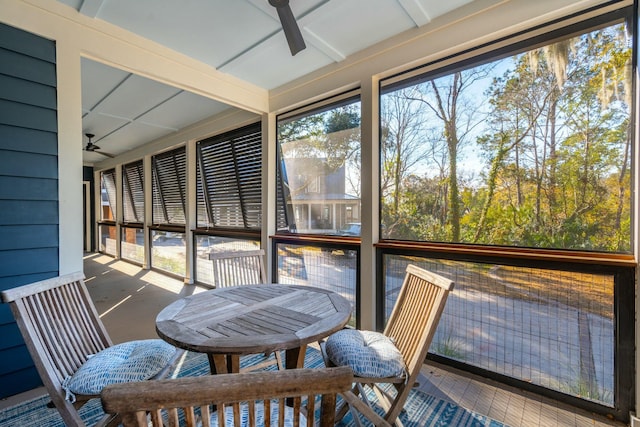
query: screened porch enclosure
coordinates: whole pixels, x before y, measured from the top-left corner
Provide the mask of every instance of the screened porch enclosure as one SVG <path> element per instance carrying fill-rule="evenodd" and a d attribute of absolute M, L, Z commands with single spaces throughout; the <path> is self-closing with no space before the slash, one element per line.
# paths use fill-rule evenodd
<path fill-rule="evenodd" d="M 428 356 L 437 361 L 625 421 L 633 408 L 635 268 L 633 222 L 633 118 L 629 7 L 604 15 L 514 40 L 502 40 L 478 53 L 472 52 L 382 79 L 378 84 L 379 115 L 374 123 L 363 123 L 362 91 L 355 89 L 276 115 L 274 140 L 265 141 L 265 120 L 188 143 L 100 173 L 103 197 L 100 230 L 100 251 L 208 287 L 216 287 L 210 253 L 266 249 L 271 282 L 321 287 L 344 295 L 355 307 L 349 326 L 358 327 L 367 322 L 382 330 L 393 307 L 408 264 L 415 264 L 455 281 Z M 363 146 L 364 124 L 380 128 L 372 147 Z M 372 181 L 362 160 L 366 150 L 377 154 Z"/>

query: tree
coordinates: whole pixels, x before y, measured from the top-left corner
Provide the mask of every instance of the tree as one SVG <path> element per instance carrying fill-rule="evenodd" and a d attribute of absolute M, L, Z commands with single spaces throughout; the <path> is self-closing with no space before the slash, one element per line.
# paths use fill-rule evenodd
<path fill-rule="evenodd" d="M 629 50 L 614 41 L 617 31 L 611 28 L 559 42 L 518 57 L 514 68 L 505 72 L 502 78 L 495 79 L 488 94 L 492 108 L 486 134 L 478 140 L 491 163 L 481 195 L 484 201 L 473 242 L 487 241 L 487 236 L 496 236 L 488 230 L 488 217 L 493 218 L 493 227 L 504 227 L 507 221 L 516 222 L 519 227 L 506 241 L 498 243 L 532 246 L 597 249 L 612 248 L 608 235 L 620 236 L 621 222 L 609 218 L 618 217 L 617 212 L 627 212 L 629 180 L 625 178 L 628 161 L 628 107 L 621 102 L 628 90 L 622 83 L 622 73 L 606 71 L 624 68 Z M 618 174 L 618 202 L 610 203 L 613 188 L 610 183 L 612 174 Z M 500 195 L 500 203 L 509 202 L 510 210 L 492 202 L 498 191 L 516 191 L 510 196 Z M 627 241 L 615 251 L 629 247 Z M 503 185 L 501 190 L 496 185 L 497 181 Z M 603 97 L 603 91 L 611 95 Z"/>
<path fill-rule="evenodd" d="M 399 226 L 402 221 L 400 209 L 401 201 L 405 191 L 404 184 L 409 174 L 418 164 L 429 156 L 430 150 L 424 146 L 429 143 L 423 137 L 425 132 L 422 112 L 416 102 L 411 99 L 416 90 L 413 86 L 405 89 L 385 95 L 381 104 L 381 113 L 382 131 L 380 160 L 381 166 L 381 176 L 382 218 L 386 235 L 399 237 L 407 235 L 399 231 Z"/>
<path fill-rule="evenodd" d="M 360 169 L 361 161 L 360 157 L 361 139 L 361 132 L 360 103 L 356 104 L 351 104 L 330 111 L 324 121 L 324 148 L 327 155 L 327 166 L 330 171 L 335 171 L 342 167 L 346 169 L 347 173 L 345 178 L 350 185 L 351 193 L 359 196 L 361 193 L 361 179 Z"/>
<path fill-rule="evenodd" d="M 382 113 L 382 216 L 390 237 L 417 240 L 431 240 L 532 247 L 622 251 L 630 251 L 631 183 L 629 174 L 631 153 L 630 105 L 631 101 L 630 50 L 624 24 L 599 29 L 537 49 L 432 79 L 427 76 L 420 82 L 383 94 Z M 465 180 L 464 163 L 475 146 L 483 155 L 478 179 Z M 433 197 L 442 197 L 437 204 Z"/>
<path fill-rule="evenodd" d="M 455 72 L 451 75 L 431 80 L 423 84 L 417 85 L 418 92 L 417 96 L 408 98 L 423 103 L 441 123 L 442 138 L 447 150 L 448 174 L 448 220 L 451 230 L 450 242 L 460 242 L 460 226 L 461 212 L 460 193 L 458 185 L 458 155 L 461 148 L 470 138 L 472 131 L 479 122 L 474 119 L 474 113 L 478 108 L 467 97 L 470 90 L 476 81 L 483 79 L 490 72 L 491 66 L 481 66 L 473 69 Z"/>

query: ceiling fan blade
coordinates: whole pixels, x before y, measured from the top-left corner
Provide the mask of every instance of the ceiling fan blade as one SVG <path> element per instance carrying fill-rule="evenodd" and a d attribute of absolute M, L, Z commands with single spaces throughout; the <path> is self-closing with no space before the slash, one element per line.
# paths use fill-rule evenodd
<path fill-rule="evenodd" d="M 290 7 L 288 0 L 269 0 L 269 3 L 276 8 L 285 36 L 289 45 L 292 56 L 294 56 L 300 51 L 305 49 L 306 45 L 302 36 L 301 32 Z"/>
<path fill-rule="evenodd" d="M 89 133 L 84 134 L 86 135 L 89 140 L 84 149 L 86 151 L 90 152 L 94 152 L 110 158 L 114 158 L 115 156 L 109 153 L 108 153 L 101 151 L 100 152 L 101 148 L 92 142 L 92 138 L 96 135 Z"/>
<path fill-rule="evenodd" d="M 110 158 L 114 158 L 115 156 L 111 154 L 101 151 L 98 150 L 98 149 L 92 150 L 97 153 L 105 156 Z"/>

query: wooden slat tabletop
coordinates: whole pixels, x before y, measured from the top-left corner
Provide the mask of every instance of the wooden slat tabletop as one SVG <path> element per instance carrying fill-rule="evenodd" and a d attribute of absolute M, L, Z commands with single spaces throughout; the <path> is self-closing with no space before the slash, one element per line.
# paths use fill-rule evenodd
<path fill-rule="evenodd" d="M 352 306 L 346 299 L 337 293 L 313 287 L 289 285 L 268 284 L 264 285 L 247 285 L 216 289 L 186 297 L 171 304 L 161 311 L 156 318 L 156 330 L 160 337 L 179 348 L 210 354 L 238 355 L 260 353 L 299 348 L 325 337 L 345 326 L 351 316 Z"/>

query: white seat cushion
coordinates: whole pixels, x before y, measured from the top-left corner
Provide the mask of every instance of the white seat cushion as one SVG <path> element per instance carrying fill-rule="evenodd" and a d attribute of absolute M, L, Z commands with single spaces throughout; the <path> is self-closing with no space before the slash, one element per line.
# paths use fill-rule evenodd
<path fill-rule="evenodd" d="M 157 339 L 139 340 L 127 342 L 107 348 L 92 356 L 71 376 L 64 379 L 62 387 L 67 391 L 67 400 L 75 401 L 75 394 L 92 395 L 99 394 L 104 387 L 110 384 L 139 381 L 150 379 L 162 370 L 170 361 L 177 349 L 163 340 Z"/>
<path fill-rule="evenodd" d="M 394 344 L 391 339 L 380 333 L 371 331 L 363 331 L 348 329 L 344 329 L 333 334 L 327 339 L 325 347 L 326 353 L 330 360 L 337 366 L 350 366 L 356 376 L 377 378 L 398 377 L 405 373 L 405 364 L 401 354 Z"/>
<path fill-rule="evenodd" d="M 270 406 L 271 420 L 270 427 L 278 427 L 278 417 L 279 409 L 277 401 L 273 401 Z M 264 405 L 261 401 L 255 404 L 256 421 L 256 425 L 260 426 L 264 425 Z M 285 405 L 285 414 L 284 427 L 293 427 L 294 425 L 293 421 L 294 415 L 293 408 Z M 249 425 L 248 405 L 246 403 L 240 405 L 241 425 L 242 427 Z M 225 427 L 234 427 L 233 407 L 228 405 L 225 409 Z M 216 411 L 210 416 L 210 422 L 212 426 L 218 426 L 218 412 Z M 302 414 L 300 414 L 299 426 L 306 426 L 307 422 L 306 417 Z M 200 426 L 203 424 L 199 423 L 197 424 Z"/>

